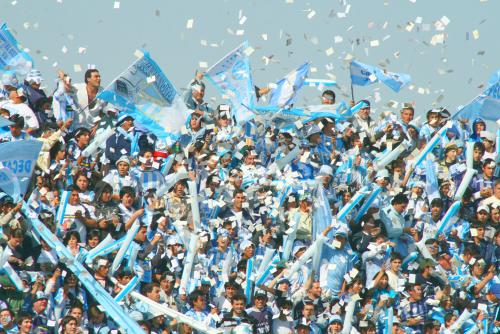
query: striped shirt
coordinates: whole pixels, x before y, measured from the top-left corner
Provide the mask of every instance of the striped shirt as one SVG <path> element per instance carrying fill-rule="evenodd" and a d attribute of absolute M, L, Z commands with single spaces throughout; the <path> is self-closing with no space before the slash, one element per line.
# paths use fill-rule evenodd
<path fill-rule="evenodd" d="M 132 170 L 132 173 L 138 181 L 139 191 L 142 193 L 150 189 L 154 189 L 158 190 L 165 184 L 165 180 L 163 175 L 157 170 L 153 169 L 144 170 L 139 168 Z"/>

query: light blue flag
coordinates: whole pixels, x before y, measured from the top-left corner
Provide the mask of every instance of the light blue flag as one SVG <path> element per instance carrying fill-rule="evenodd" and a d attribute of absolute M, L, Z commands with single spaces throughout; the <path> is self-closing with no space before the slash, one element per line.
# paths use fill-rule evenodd
<path fill-rule="evenodd" d="M 32 174 L 40 151 L 42 146 L 42 142 L 35 140 L 25 140 L 23 141 L 18 141 L 8 142 L 0 144 L 0 163 L 5 167 L 9 168 L 19 181 L 19 187 L 21 195 L 25 194 L 31 179 Z"/>
<path fill-rule="evenodd" d="M 282 131 L 287 131 L 296 128 L 298 122 L 305 124 L 320 118 L 329 118 L 334 119 L 339 122 L 347 120 L 351 114 L 345 103 L 343 102 L 333 105 L 320 105 L 308 106 L 303 108 L 281 109 L 278 107 L 271 107 L 267 106 L 261 107 L 254 107 L 255 113 L 266 118 L 266 120 L 273 123 Z"/>
<path fill-rule="evenodd" d="M 150 56 L 148 52 L 143 51 L 143 55 L 133 63 L 123 72 L 105 89 L 96 97 L 116 105 L 122 107 L 124 112 L 134 117 L 136 121 L 160 138 L 170 138 L 175 140 L 180 135 L 180 131 L 188 119 L 189 113 L 188 109 L 173 85 L 157 64 Z"/>
<path fill-rule="evenodd" d="M 436 166 L 430 156 L 427 156 L 425 168 L 426 172 L 426 192 L 428 196 L 429 202 L 430 202 L 435 198 L 439 197 L 439 191 L 438 180 L 436 170 Z"/>
<path fill-rule="evenodd" d="M 376 68 L 370 65 L 364 64 L 357 61 L 353 60 L 350 65 L 350 71 L 351 81 L 353 85 L 364 86 L 372 84 L 378 82 L 377 78 L 375 74 Z"/>
<path fill-rule="evenodd" d="M 314 197 L 314 201 L 315 203 L 313 211 L 313 230 L 312 232 L 313 240 L 316 240 L 317 235 L 322 233 L 324 229 L 332 224 L 333 219 L 329 202 L 326 193 L 322 184 L 318 184 Z M 330 231 L 327 236 L 330 239 L 333 235 L 333 231 Z"/>
<path fill-rule="evenodd" d="M 26 75 L 32 69 L 33 65 L 33 61 L 30 55 L 25 52 L 20 50 L 19 46 L 17 41 L 11 33 L 10 30 L 6 24 L 2 24 L 0 28 L 0 71 L 7 71 L 12 70 L 21 75 Z"/>
<path fill-rule="evenodd" d="M 14 123 L 4 117 L 0 117 L 0 128 L 8 126 L 13 124 Z"/>
<path fill-rule="evenodd" d="M 296 93 L 301 89 L 308 74 L 310 66 L 310 63 L 306 62 L 298 68 L 287 74 L 284 78 L 277 82 L 277 86 L 272 92 L 268 106 L 276 106 L 282 108 L 294 103 L 296 99 Z"/>
<path fill-rule="evenodd" d="M 4 192 L 13 198 L 14 202 L 18 202 L 20 198 L 20 186 L 19 181 L 12 171 L 6 167 L 0 167 L 0 190 Z"/>
<path fill-rule="evenodd" d="M 308 78 L 304 81 L 304 85 L 314 87 L 329 87 L 338 86 L 336 81 L 335 80 L 323 79 L 318 79 Z"/>
<path fill-rule="evenodd" d="M 497 72 L 493 74 L 488 83 L 488 88 L 466 105 L 458 108 L 459 110 L 451 117 L 454 119 L 473 119 L 480 118 L 495 121 L 500 118 L 500 69 Z"/>
<path fill-rule="evenodd" d="M 400 92 L 401 88 L 407 85 L 411 82 L 411 76 L 407 74 L 402 73 L 390 72 L 386 70 L 381 69 L 377 67 L 365 64 L 354 60 L 351 62 L 350 69 L 351 81 L 353 85 L 366 86 L 380 81 L 396 92 Z"/>
<path fill-rule="evenodd" d="M 376 75 L 379 80 L 394 91 L 399 92 L 401 88 L 407 85 L 411 82 L 411 76 L 407 74 L 403 73 L 398 73 L 376 68 Z"/>
<path fill-rule="evenodd" d="M 248 108 L 253 106 L 255 98 L 255 92 L 252 79 L 249 58 L 245 52 L 249 46 L 246 41 L 225 56 L 214 65 L 208 69 L 205 75 L 209 81 L 213 84 L 222 95 L 228 97 L 232 108 L 232 112 L 238 124 L 244 123 L 252 119 L 255 115 Z"/>

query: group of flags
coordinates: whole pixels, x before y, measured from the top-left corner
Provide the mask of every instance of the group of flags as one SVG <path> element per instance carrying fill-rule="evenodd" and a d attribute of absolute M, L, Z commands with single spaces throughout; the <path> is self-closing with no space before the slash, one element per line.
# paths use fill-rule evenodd
<path fill-rule="evenodd" d="M 205 76 L 231 104 L 233 117 L 238 124 L 243 124 L 251 120 L 260 112 L 271 113 L 274 121 L 281 122 L 285 128 L 297 123 L 311 121 L 318 117 L 328 117 L 342 121 L 353 112 L 344 103 L 331 106 L 310 106 L 302 108 L 294 107 L 299 91 L 304 85 L 325 87 L 336 85 L 334 81 L 308 78 L 311 63 L 306 62 L 293 70 L 275 84 L 271 92 L 267 106 L 257 106 L 248 50 L 251 49 L 246 41 L 222 58 L 206 71 Z M 140 56 L 99 94 L 99 98 L 119 107 L 125 113 L 132 115 L 141 124 L 160 138 L 168 138 L 175 140 L 188 119 L 190 112 L 175 87 L 146 50 Z M 23 194 L 26 190 L 40 148 L 32 141 L 28 144 L 18 143 L 2 144 L 0 155 L 0 163 L 9 168 L 18 179 L 19 187 L 6 184 L 1 185 L 12 192 Z M 461 106 L 453 118 L 481 118 L 489 120 L 497 120 L 500 107 L 500 69 L 491 78 L 486 89 L 465 106 Z M 381 82 L 397 93 L 411 82 L 409 74 L 392 72 L 354 60 L 350 63 L 350 78 L 353 85 L 365 86 Z M 3 24 L 0 28 L 0 74 L 9 72 L 25 76 L 33 66 L 33 60 L 19 45 L 7 26 Z M 27 145 L 22 149 L 17 149 L 19 145 Z M 7 175 L 5 171 L 0 176 Z M 12 160 L 15 155 L 18 159 Z"/>

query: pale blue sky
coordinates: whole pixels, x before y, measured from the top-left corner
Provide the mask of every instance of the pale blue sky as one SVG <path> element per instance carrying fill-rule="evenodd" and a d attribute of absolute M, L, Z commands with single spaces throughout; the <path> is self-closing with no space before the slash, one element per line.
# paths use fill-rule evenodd
<path fill-rule="evenodd" d="M 8 23 L 19 41 L 30 50 L 36 65 L 43 73 L 48 87 L 52 88 L 57 69 L 64 68 L 76 82 L 82 81 L 87 64 L 95 64 L 102 74 L 103 84 L 107 84 L 134 60 L 134 51 L 144 46 L 178 88 L 184 87 L 193 75 L 200 62 L 206 62 L 209 66 L 246 39 L 256 50 L 251 56 L 255 84 L 262 86 L 275 81 L 308 59 L 318 71 L 309 77 L 328 79 L 327 73 L 334 75 L 345 92 L 349 92 L 349 78 L 345 60 L 348 53 L 362 62 L 374 65 L 385 63 L 390 71 L 409 73 L 413 78 L 414 90 L 406 88 L 397 95 L 381 84 L 355 88 L 356 99 L 374 95 L 374 90 L 380 94 L 381 103 L 374 103 L 375 111 L 389 110 L 386 103 L 391 100 L 402 102 L 416 101 L 416 109 L 419 114 L 428 110 L 436 99 L 441 99 L 438 105 L 446 106 L 453 112 L 458 105 L 466 103 L 481 91 L 479 86 L 486 83 L 490 75 L 499 68 L 500 45 L 498 41 L 500 0 L 460 0 L 380 0 L 314 1 L 286 0 L 179 1 L 163 0 L 120 1 L 120 9 L 114 9 L 114 0 L 19 0 L 0 0 L 0 21 Z M 320 92 L 313 88 L 303 88 L 298 105 L 318 103 Z M 444 44 L 430 45 L 432 35 L 445 33 Z M 435 22 L 443 17 L 446 24 L 444 31 L 436 31 Z M 194 20 L 192 29 L 185 28 L 189 18 Z M 273 56 L 266 67 L 262 56 Z M 82 66 L 82 72 L 74 73 L 74 64 Z M 346 4 L 351 6 L 345 18 L 339 17 L 347 8 Z M 219 97 L 211 88 L 206 95 Z M 329 57 L 326 52 L 331 46 L 335 52 Z M 81 46 L 87 49 L 83 55 L 78 52 Z M 415 25 L 411 31 L 406 30 L 410 22 Z M 237 30 L 245 30 L 242 36 L 236 36 Z M 371 46 L 377 39 L 379 47 Z M 267 41 L 262 38 L 262 34 L 267 34 Z M 479 35 L 472 36 L 476 29 Z M 201 45 L 203 39 L 208 46 Z"/>

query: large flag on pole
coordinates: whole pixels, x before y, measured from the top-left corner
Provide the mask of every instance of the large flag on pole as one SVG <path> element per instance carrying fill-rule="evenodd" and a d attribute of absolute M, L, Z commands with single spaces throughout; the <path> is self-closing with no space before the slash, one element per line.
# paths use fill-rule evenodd
<path fill-rule="evenodd" d="M 393 90 L 393 91 L 398 92 L 405 86 L 411 82 L 411 76 L 407 74 L 402 73 L 390 72 L 371 65 L 369 65 L 353 60 L 350 65 L 350 70 L 351 80 L 353 85 L 366 86 L 380 81 Z"/>
<path fill-rule="evenodd" d="M 255 92 L 252 79 L 248 54 L 248 42 L 245 42 L 229 53 L 207 70 L 205 75 L 209 81 L 213 84 L 223 96 L 227 96 L 231 103 L 233 115 L 238 123 L 244 123 L 252 119 L 255 115 L 247 108 L 252 106 L 255 99 Z"/>
<path fill-rule="evenodd" d="M 26 140 L 22 141 L 13 141 L 0 144 L 0 163 L 11 171 L 16 178 L 11 179 L 12 183 L 19 182 L 19 187 L 20 195 L 25 194 L 31 179 L 32 174 L 40 151 L 42 146 L 42 142 L 37 140 Z M 11 187 L 15 190 L 16 184 L 9 185 L 5 184 L 4 187 Z"/>
<path fill-rule="evenodd" d="M 452 118 L 457 119 L 474 119 L 479 117 L 488 120 L 496 121 L 496 120 L 500 119 L 500 69 L 497 72 L 493 74 L 488 83 L 488 88 L 466 105 L 458 108 L 460 109 L 454 114 Z"/>
<path fill-rule="evenodd" d="M 282 108 L 294 103 L 296 96 L 297 92 L 301 89 L 308 74 L 310 66 L 310 63 L 306 62 L 298 68 L 287 74 L 284 78 L 277 82 L 276 87 L 272 92 L 270 97 L 269 106 L 276 106 Z"/>
<path fill-rule="evenodd" d="M 150 56 L 148 52 L 143 52 L 142 56 L 132 64 L 123 72 L 105 89 L 96 97 L 116 105 L 122 107 L 126 113 L 131 115 L 140 123 L 160 138 L 177 138 L 189 115 L 189 112 L 185 104 L 173 85 L 157 64 Z"/>
<path fill-rule="evenodd" d="M 17 40 L 14 38 L 6 24 L 2 24 L 0 28 L 0 71 L 13 71 L 21 75 L 26 75 L 30 71 L 33 66 L 33 61 L 29 54 L 25 52 L 20 50 Z"/>

